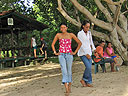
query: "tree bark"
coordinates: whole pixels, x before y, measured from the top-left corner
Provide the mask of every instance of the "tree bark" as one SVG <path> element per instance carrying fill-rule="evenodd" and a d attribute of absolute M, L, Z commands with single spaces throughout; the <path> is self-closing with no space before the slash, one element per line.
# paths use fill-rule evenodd
<path fill-rule="evenodd" d="M 94 0 L 99 9 L 103 12 L 109 22 L 112 22 L 113 20 L 108 10 L 107 11 L 107 7 L 106 9 L 99 0 Z"/>
<path fill-rule="evenodd" d="M 61 0 L 58 0 L 58 8 L 57 8 L 62 15 L 69 21 L 73 24 L 79 27 L 82 25 L 74 19 L 72 18 L 63 10 L 61 4 L 62 6 Z"/>
<path fill-rule="evenodd" d="M 102 28 L 110 31 L 111 33 L 112 29 L 111 23 L 107 23 L 103 21 L 96 18 L 94 18 L 94 16 L 83 6 L 78 3 L 77 0 L 70 0 L 75 7 L 82 13 L 86 16 L 96 25 Z"/>
<path fill-rule="evenodd" d="M 103 39 L 110 42 L 110 40 L 109 36 L 106 35 L 106 34 L 93 30 L 91 31 L 93 32 L 91 32 L 93 36 Z"/>
<path fill-rule="evenodd" d="M 105 39 L 107 41 L 111 41 L 112 43 L 115 47 L 118 53 L 121 57 L 124 60 L 122 61 L 128 62 L 128 53 L 127 49 L 128 43 L 128 37 L 127 22 L 127 18 L 122 14 L 121 13 L 121 8 L 122 4 L 124 1 L 125 0 L 121 0 L 117 2 L 113 2 L 112 0 L 105 0 L 103 1 L 107 2 L 109 7 L 113 14 L 111 15 L 114 15 L 114 17 L 110 15 L 112 14 L 106 9 L 108 8 L 105 8 L 99 0 L 95 0 L 96 5 L 99 7 L 99 8 L 104 14 L 109 22 L 109 23 L 98 19 L 93 16 L 86 8 L 78 3 L 77 0 L 70 0 L 74 6 L 92 22 L 96 25 L 110 32 L 110 35 L 105 34 L 101 32 L 98 32 L 94 30 L 92 31 L 92 35 L 98 37 L 102 39 Z M 60 12 L 64 17 L 75 25 L 79 27 L 80 27 L 81 24 L 79 23 L 79 26 L 77 23 L 79 22 L 77 21 L 73 19 L 67 14 L 63 10 L 61 6 L 61 0 L 58 0 L 58 8 Z M 121 38 L 123 42 L 123 43 L 121 42 L 119 38 Z M 127 64 L 128 63 L 124 64 L 127 65 Z M 75 23 L 73 22 L 75 21 Z M 111 4 L 113 5 L 110 5 Z"/>
<path fill-rule="evenodd" d="M 113 2 L 113 0 L 103 0 L 109 4 L 114 5 L 119 5 L 125 1 L 126 0 L 121 0 L 117 2 Z"/>
<path fill-rule="evenodd" d="M 111 33 L 110 37 L 112 44 L 117 48 L 115 49 L 119 52 L 118 53 L 124 61 L 128 61 L 128 57 L 127 54 L 128 56 L 127 50 L 128 49 L 124 48 L 118 38 L 118 36 L 116 28 L 114 28 L 114 29 Z"/>

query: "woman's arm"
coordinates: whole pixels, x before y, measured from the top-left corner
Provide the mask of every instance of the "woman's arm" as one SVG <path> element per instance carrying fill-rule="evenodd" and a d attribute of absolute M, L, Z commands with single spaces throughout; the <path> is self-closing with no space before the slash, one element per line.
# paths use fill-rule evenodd
<path fill-rule="evenodd" d="M 113 53 L 112 56 L 117 56 L 118 59 L 120 57 L 116 54 L 115 54 L 113 49 L 112 48 Z"/>
<path fill-rule="evenodd" d="M 115 55 L 114 51 L 112 47 L 112 52 L 111 56 L 116 56 L 116 53 Z"/>
<path fill-rule="evenodd" d="M 110 50 L 106 49 L 106 53 L 110 56 L 112 56 L 109 51 Z"/>
<path fill-rule="evenodd" d="M 56 42 L 59 38 L 58 37 L 59 34 L 55 34 L 57 35 L 55 36 L 51 46 L 52 46 L 52 50 L 53 50 L 55 55 L 58 55 L 58 52 L 57 54 L 54 46 Z"/>
<path fill-rule="evenodd" d="M 72 55 L 75 55 L 78 51 L 80 48 L 82 44 L 80 40 L 72 33 L 71 34 L 72 38 L 76 41 L 78 45 L 75 51 L 74 51 Z"/>

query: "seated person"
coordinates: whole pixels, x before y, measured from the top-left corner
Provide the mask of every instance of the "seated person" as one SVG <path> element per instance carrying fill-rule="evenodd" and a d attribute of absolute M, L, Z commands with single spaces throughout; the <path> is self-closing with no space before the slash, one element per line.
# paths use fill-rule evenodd
<path fill-rule="evenodd" d="M 116 70 L 119 71 L 119 64 L 117 64 L 117 58 L 119 58 L 119 56 L 115 54 L 110 41 L 109 43 L 108 41 L 107 46 L 107 47 L 104 52 L 104 57 L 108 58 L 112 58 L 114 61 L 116 66 Z"/>
<path fill-rule="evenodd" d="M 105 63 L 110 63 L 111 65 L 111 71 L 114 72 L 114 60 L 111 58 L 105 58 L 103 56 L 103 50 L 105 43 L 104 41 L 101 41 L 99 46 L 96 47 L 96 50 L 94 55 L 97 57 L 93 60 L 96 62 L 101 62 L 101 59 L 95 59 L 98 58 L 104 58 L 104 60 Z M 103 70 L 103 65 L 101 65 L 101 66 Z M 105 71 L 106 73 L 106 70 Z"/>

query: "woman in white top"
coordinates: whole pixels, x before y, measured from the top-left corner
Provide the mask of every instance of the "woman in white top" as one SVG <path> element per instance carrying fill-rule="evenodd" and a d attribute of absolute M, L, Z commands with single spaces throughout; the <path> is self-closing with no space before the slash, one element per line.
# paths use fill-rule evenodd
<path fill-rule="evenodd" d="M 36 54 L 37 46 L 36 42 L 35 35 L 33 35 L 31 41 L 31 49 L 33 46 L 34 52 L 34 57 L 36 58 L 37 57 Z"/>
<path fill-rule="evenodd" d="M 96 50 L 95 49 L 95 47 L 92 40 L 92 36 L 90 30 L 89 32 L 90 24 L 88 21 L 84 21 L 82 25 L 81 26 L 82 30 L 78 32 L 77 36 L 78 34 L 78 38 L 82 43 L 82 45 L 78 52 L 78 57 L 79 55 L 84 64 L 86 68 L 84 72 L 82 80 L 80 81 L 83 86 L 86 87 L 92 87 L 91 82 L 92 84 L 92 74 L 91 76 L 92 72 L 91 74 L 92 58 L 91 60 L 92 51 Z"/>

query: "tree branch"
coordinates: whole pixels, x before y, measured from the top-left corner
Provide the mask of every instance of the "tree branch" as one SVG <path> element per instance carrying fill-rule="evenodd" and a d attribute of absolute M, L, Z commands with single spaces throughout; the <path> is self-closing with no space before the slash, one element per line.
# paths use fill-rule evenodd
<path fill-rule="evenodd" d="M 110 38 L 108 37 L 109 36 L 101 32 L 95 31 L 97 30 L 92 30 L 91 34 L 96 37 L 103 39 L 107 41 L 110 41 Z"/>
<path fill-rule="evenodd" d="M 128 46 L 128 40 L 125 38 L 128 38 L 128 33 L 122 32 L 125 31 L 118 26 L 116 26 L 117 31 L 119 36 L 120 36 L 122 41 L 123 41 L 124 44 Z"/>
<path fill-rule="evenodd" d="M 122 14 L 121 12 L 122 15 L 128 12 L 127 2 L 128 2 L 128 1 L 126 1 L 125 2 L 126 12 L 125 10 Z"/>
<path fill-rule="evenodd" d="M 114 5 L 120 5 L 126 0 L 121 0 L 117 2 L 113 2 L 112 0 L 103 0 L 109 4 Z"/>
<path fill-rule="evenodd" d="M 112 27 L 110 23 L 107 23 L 103 21 L 93 17 L 93 15 L 83 6 L 78 3 L 77 0 L 70 0 L 75 7 L 82 13 L 88 17 L 91 21 L 95 23 L 95 25 L 96 25 L 100 27 L 109 31 L 110 33 L 112 31 Z"/>
<path fill-rule="evenodd" d="M 128 10 L 126 11 L 125 11 L 122 13 L 120 14 L 123 15 L 128 12 Z"/>
<path fill-rule="evenodd" d="M 103 6 L 99 0 L 94 0 L 99 9 L 103 12 L 109 22 L 112 22 L 113 20 L 110 14 L 107 9 Z"/>
<path fill-rule="evenodd" d="M 117 5 L 116 13 L 115 11 L 113 22 L 113 26 L 116 27 L 119 17 L 120 13 L 121 5 L 119 5 L 118 7 Z"/>
<path fill-rule="evenodd" d="M 122 14 L 120 14 L 119 17 L 119 19 L 121 27 L 122 28 L 126 31 L 124 32 L 127 32 L 127 18 Z M 113 14 L 115 15 L 116 10 L 116 6 L 114 5 L 112 5 L 108 4 L 109 7 Z M 120 13 L 121 13 L 121 12 L 120 11 Z"/>
<path fill-rule="evenodd" d="M 92 26 L 91 27 L 91 31 L 93 31 L 94 25 L 93 21 L 92 23 L 91 21 Z M 97 11 L 94 16 L 95 19 L 98 13 L 98 11 Z"/>
<path fill-rule="evenodd" d="M 127 19 L 124 15 L 120 14 L 119 16 L 120 26 L 118 24 L 116 27 L 118 34 L 121 38 L 124 44 L 127 45 L 128 45 L 128 42 L 126 38 L 128 38 L 127 25 Z M 114 5 L 112 5 L 108 4 L 109 7 L 113 14 L 115 15 L 117 7 Z M 122 28 L 122 29 L 121 30 L 121 28 Z"/>
<path fill-rule="evenodd" d="M 78 9 L 77 11 L 76 7 L 74 7 L 76 16 L 77 21 L 80 23 L 81 23 L 78 13 Z"/>
<path fill-rule="evenodd" d="M 61 4 L 62 6 L 61 0 L 58 0 L 58 8 L 57 8 L 62 15 L 69 21 L 73 24 L 79 27 L 81 26 L 81 23 L 77 22 L 76 20 L 72 18 L 63 10 Z"/>

